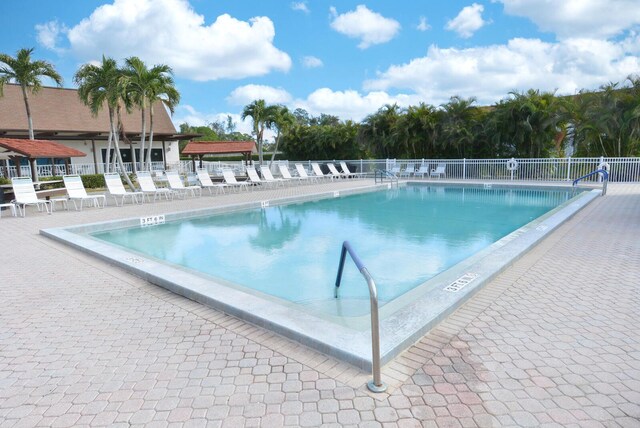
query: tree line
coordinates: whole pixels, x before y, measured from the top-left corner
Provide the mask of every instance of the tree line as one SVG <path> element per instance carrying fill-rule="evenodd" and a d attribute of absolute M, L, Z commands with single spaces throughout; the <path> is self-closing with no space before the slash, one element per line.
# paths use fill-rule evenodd
<path fill-rule="evenodd" d="M 395 105 L 385 105 L 359 123 L 329 115 L 311 116 L 305 110 L 297 109 L 292 114 L 296 121 L 282 129 L 280 146 L 284 157 L 293 160 L 317 159 L 400 158 L 523 158 L 577 156 L 640 156 L 640 77 L 630 76 L 624 83 L 608 83 L 595 91 L 584 90 L 573 96 L 558 96 L 554 93 L 531 89 L 525 92 L 512 92 L 505 98 L 491 106 L 477 106 L 475 98 L 451 97 L 448 102 L 436 107 L 425 103 L 405 108 Z"/>

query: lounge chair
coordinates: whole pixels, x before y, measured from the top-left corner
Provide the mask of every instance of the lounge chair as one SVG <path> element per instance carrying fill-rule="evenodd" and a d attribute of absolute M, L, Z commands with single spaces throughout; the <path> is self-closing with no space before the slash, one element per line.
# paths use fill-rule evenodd
<path fill-rule="evenodd" d="M 267 183 L 271 183 L 276 185 L 280 184 L 285 185 L 286 181 L 285 179 L 275 178 L 274 177 L 271 172 L 268 166 L 262 166 L 261 165 L 260 170 L 264 179 Z"/>
<path fill-rule="evenodd" d="M 254 168 L 250 167 L 248 167 L 246 171 L 247 171 L 248 179 L 251 184 L 255 186 L 259 186 L 264 184 L 268 184 L 260 178 L 257 172 Z"/>
<path fill-rule="evenodd" d="M 309 176 L 303 165 L 299 163 L 296 163 L 295 166 L 299 176 L 304 179 L 309 179 L 309 180 L 317 182 L 318 180 L 319 179 L 315 176 Z"/>
<path fill-rule="evenodd" d="M 146 171 L 137 171 L 136 175 L 138 183 L 143 193 L 150 199 L 150 197 L 153 193 L 154 198 L 154 202 L 157 198 L 162 198 L 163 195 L 168 201 L 170 197 L 173 200 L 175 193 L 173 190 L 166 188 L 158 188 L 156 187 L 150 172 Z"/>
<path fill-rule="evenodd" d="M 225 180 L 225 183 L 233 188 L 240 189 L 238 190 L 244 189 L 248 190 L 249 184 L 247 181 L 239 182 L 236 179 L 233 171 L 228 169 L 222 171 L 224 180 Z"/>
<path fill-rule="evenodd" d="M 80 209 L 82 211 L 85 201 L 89 201 L 92 205 L 100 208 L 104 208 L 106 201 L 106 196 L 102 194 L 94 194 L 88 195 L 82 181 L 81 177 L 78 175 L 64 175 L 63 180 L 69 200 L 73 202 L 76 210 L 78 210 L 77 201 L 80 201 Z M 101 207 L 99 202 L 101 199 L 103 203 Z"/>
<path fill-rule="evenodd" d="M 408 164 L 404 167 L 406 168 L 400 173 L 400 177 L 405 177 L 409 178 L 411 175 L 415 174 L 415 166 L 412 164 Z"/>
<path fill-rule="evenodd" d="M 425 174 L 430 174 L 429 165 L 427 164 L 422 164 L 416 172 L 415 171 L 414 177 L 416 177 L 419 175 L 422 177 L 420 178 L 424 178 Z"/>
<path fill-rule="evenodd" d="M 400 173 L 400 166 L 396 165 L 394 165 L 389 172 L 394 175 L 398 176 Z"/>
<path fill-rule="evenodd" d="M 341 161 L 340 164 L 340 166 L 342 170 L 342 172 L 350 176 L 355 178 L 364 176 L 365 174 L 363 173 L 351 172 L 348 166 L 345 161 Z"/>
<path fill-rule="evenodd" d="M 333 163 L 328 163 L 327 166 L 330 172 L 334 178 L 349 178 L 349 175 L 339 172 Z"/>
<path fill-rule="evenodd" d="M 430 177 L 434 177 L 435 176 L 439 178 L 442 177 L 446 177 L 446 173 L 445 171 L 446 167 L 446 163 L 438 163 L 436 168 L 435 169 L 431 169 L 430 173 Z"/>
<path fill-rule="evenodd" d="M 296 182 L 300 183 L 304 181 L 309 181 L 309 177 L 300 177 L 302 176 L 293 177 L 290 172 L 287 166 L 288 165 L 281 164 L 279 165 L 278 165 L 280 172 L 284 179 L 288 180 L 292 182 L 296 181 Z"/>
<path fill-rule="evenodd" d="M 316 177 L 321 178 L 328 178 L 332 180 L 334 179 L 333 175 L 325 175 L 322 171 L 320 167 L 317 163 L 311 163 L 312 169 Z"/>
<path fill-rule="evenodd" d="M 200 183 L 201 187 L 205 188 L 209 190 L 210 194 L 212 194 L 212 189 L 216 188 L 216 191 L 220 191 L 224 194 L 224 189 L 227 185 L 224 183 L 213 183 L 209 174 L 206 169 L 197 169 L 196 172 L 198 179 Z"/>
<path fill-rule="evenodd" d="M 112 173 L 103 173 L 107 187 L 110 195 L 113 196 L 116 206 L 118 206 L 118 196 L 121 200 L 121 205 L 124 205 L 125 200 L 127 197 L 131 198 L 131 203 L 138 203 L 138 196 L 140 196 L 140 202 L 144 202 L 144 193 L 137 191 L 132 192 L 125 189 L 123 184 L 119 173 L 116 172 Z"/>
<path fill-rule="evenodd" d="M 40 212 L 44 208 L 49 215 L 52 212 L 51 201 L 42 199 L 38 199 L 31 177 L 15 177 L 11 179 L 15 199 L 13 202 L 18 209 L 23 218 L 26 216 L 26 205 L 35 205 Z"/>
<path fill-rule="evenodd" d="M 177 171 L 164 171 L 169 184 L 170 189 L 174 191 L 179 195 L 184 197 L 188 192 L 194 197 L 196 196 L 196 192 L 201 197 L 202 191 L 201 186 L 193 185 L 185 187 L 181 177 Z"/>

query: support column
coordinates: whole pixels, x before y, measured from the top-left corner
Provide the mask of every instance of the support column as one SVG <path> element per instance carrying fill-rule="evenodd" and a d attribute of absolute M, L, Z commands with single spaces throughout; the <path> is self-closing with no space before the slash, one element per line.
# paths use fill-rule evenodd
<path fill-rule="evenodd" d="M 98 169 L 98 164 L 97 160 L 96 149 L 95 140 L 93 139 L 91 140 L 92 146 L 93 157 L 94 163 L 94 172 L 95 174 L 99 174 L 100 172 Z"/>
<path fill-rule="evenodd" d="M 31 173 L 32 181 L 34 182 L 38 181 L 38 177 L 36 164 L 36 160 L 33 158 L 29 158 L 28 161 L 31 169 Z"/>
<path fill-rule="evenodd" d="M 163 156 L 163 160 L 164 170 L 168 169 L 167 168 L 166 153 L 166 143 L 164 139 L 162 142 Z"/>

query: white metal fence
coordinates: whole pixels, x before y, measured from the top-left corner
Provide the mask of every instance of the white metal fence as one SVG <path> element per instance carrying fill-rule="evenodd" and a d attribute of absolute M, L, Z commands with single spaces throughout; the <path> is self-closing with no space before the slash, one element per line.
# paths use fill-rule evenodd
<path fill-rule="evenodd" d="M 545 181 L 571 181 L 601 167 L 608 169 L 611 182 L 640 182 L 640 158 L 616 158 L 595 157 L 589 158 L 487 159 L 408 159 L 346 160 L 349 167 L 357 172 L 373 173 L 377 170 L 393 170 L 406 177 L 429 178 L 438 166 L 444 166 L 444 177 L 459 180 L 489 180 L 493 181 L 504 180 Z M 69 172 L 64 165 L 37 165 L 38 177 L 47 177 L 68 174 L 99 174 L 104 172 L 104 164 L 98 164 L 98 168 L 93 164 L 69 164 Z M 242 161 L 231 162 L 213 161 L 204 161 L 201 166 L 213 174 L 220 175 L 223 169 L 232 169 L 238 174 L 244 174 L 246 167 Z M 175 163 L 168 163 L 166 169 L 179 171 L 183 173 L 193 172 L 193 163 L 189 161 L 182 161 Z M 15 166 L 8 167 L 0 166 L 0 177 L 15 177 L 17 173 Z M 323 164 L 337 160 L 295 161 L 302 164 L 310 170 L 312 162 Z M 165 169 L 164 162 L 153 162 L 151 170 L 160 171 Z M 30 166 L 24 164 L 21 168 L 21 176 L 27 176 L 31 174 Z M 133 173 L 132 163 L 123 164 L 127 173 Z M 416 171 L 421 168 L 429 172 L 424 175 L 416 175 L 410 171 Z M 289 160 L 274 161 L 274 166 L 281 164 L 289 165 Z M 196 168 L 200 168 L 200 162 L 195 162 Z M 596 174 L 591 180 L 599 179 Z"/>

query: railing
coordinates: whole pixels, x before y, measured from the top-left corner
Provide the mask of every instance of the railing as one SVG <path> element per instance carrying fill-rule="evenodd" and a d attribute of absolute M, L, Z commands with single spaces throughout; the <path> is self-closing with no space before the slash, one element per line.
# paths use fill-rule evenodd
<path fill-rule="evenodd" d="M 466 159 L 408 159 L 346 160 L 350 167 L 356 167 L 356 171 L 373 175 L 377 169 L 388 171 L 397 166 L 403 171 L 409 166 L 416 170 L 422 166 L 429 169 L 435 168 L 437 164 L 445 164 L 446 178 L 456 180 L 526 181 L 550 181 L 569 182 L 594 170 L 608 166 L 609 182 L 640 182 L 640 158 L 609 158 L 605 157 L 577 158 L 566 158 Z M 229 162 L 215 161 L 205 161 L 202 165 L 212 173 L 219 173 L 223 169 L 233 169 L 238 174 L 244 174 L 246 167 L 242 161 Z M 104 164 L 77 164 L 71 163 L 69 173 L 87 174 L 104 173 Z M 65 165 L 38 165 L 38 176 L 45 177 L 66 173 Z M 189 160 L 167 163 L 166 169 L 177 170 L 182 173 L 193 172 L 193 163 Z M 5 167 L 0 160 L 0 177 L 17 177 L 16 166 Z M 337 160 L 309 160 L 301 162 L 310 170 L 312 162 L 325 163 Z M 152 171 L 165 170 L 164 162 L 152 162 Z M 30 176 L 30 165 L 22 165 L 21 175 Z M 125 163 L 124 170 L 129 173 L 133 172 L 132 163 Z M 274 161 L 274 165 L 283 164 L 289 165 L 289 160 Z M 201 164 L 196 162 L 196 168 Z"/>
<path fill-rule="evenodd" d="M 379 169 L 376 169 L 374 175 L 374 181 L 376 185 L 378 182 L 378 177 L 380 177 L 380 183 L 384 183 L 384 177 L 385 177 L 389 178 L 392 183 L 394 182 L 396 183 L 396 187 L 398 187 L 398 183 L 399 181 L 398 177 L 394 174 L 388 171 Z"/>
<path fill-rule="evenodd" d="M 344 241 L 342 247 L 339 266 L 335 286 L 335 298 L 338 298 L 338 293 L 342 277 L 343 270 L 347 252 L 348 252 L 358 269 L 365 279 L 369 289 L 371 313 L 372 354 L 372 369 L 373 379 L 367 383 L 368 388 L 373 392 L 384 392 L 388 387 L 381 381 L 379 323 L 377 289 L 374 280 L 364 265 L 351 246 L 348 241 Z"/>
<path fill-rule="evenodd" d="M 578 178 L 573 181 L 572 185 L 575 186 L 582 180 L 589 177 L 593 176 L 597 174 L 602 174 L 603 178 L 603 181 L 602 196 L 606 195 L 607 189 L 607 184 L 609 180 L 609 174 L 607 170 L 605 169 L 598 169 Z"/>

